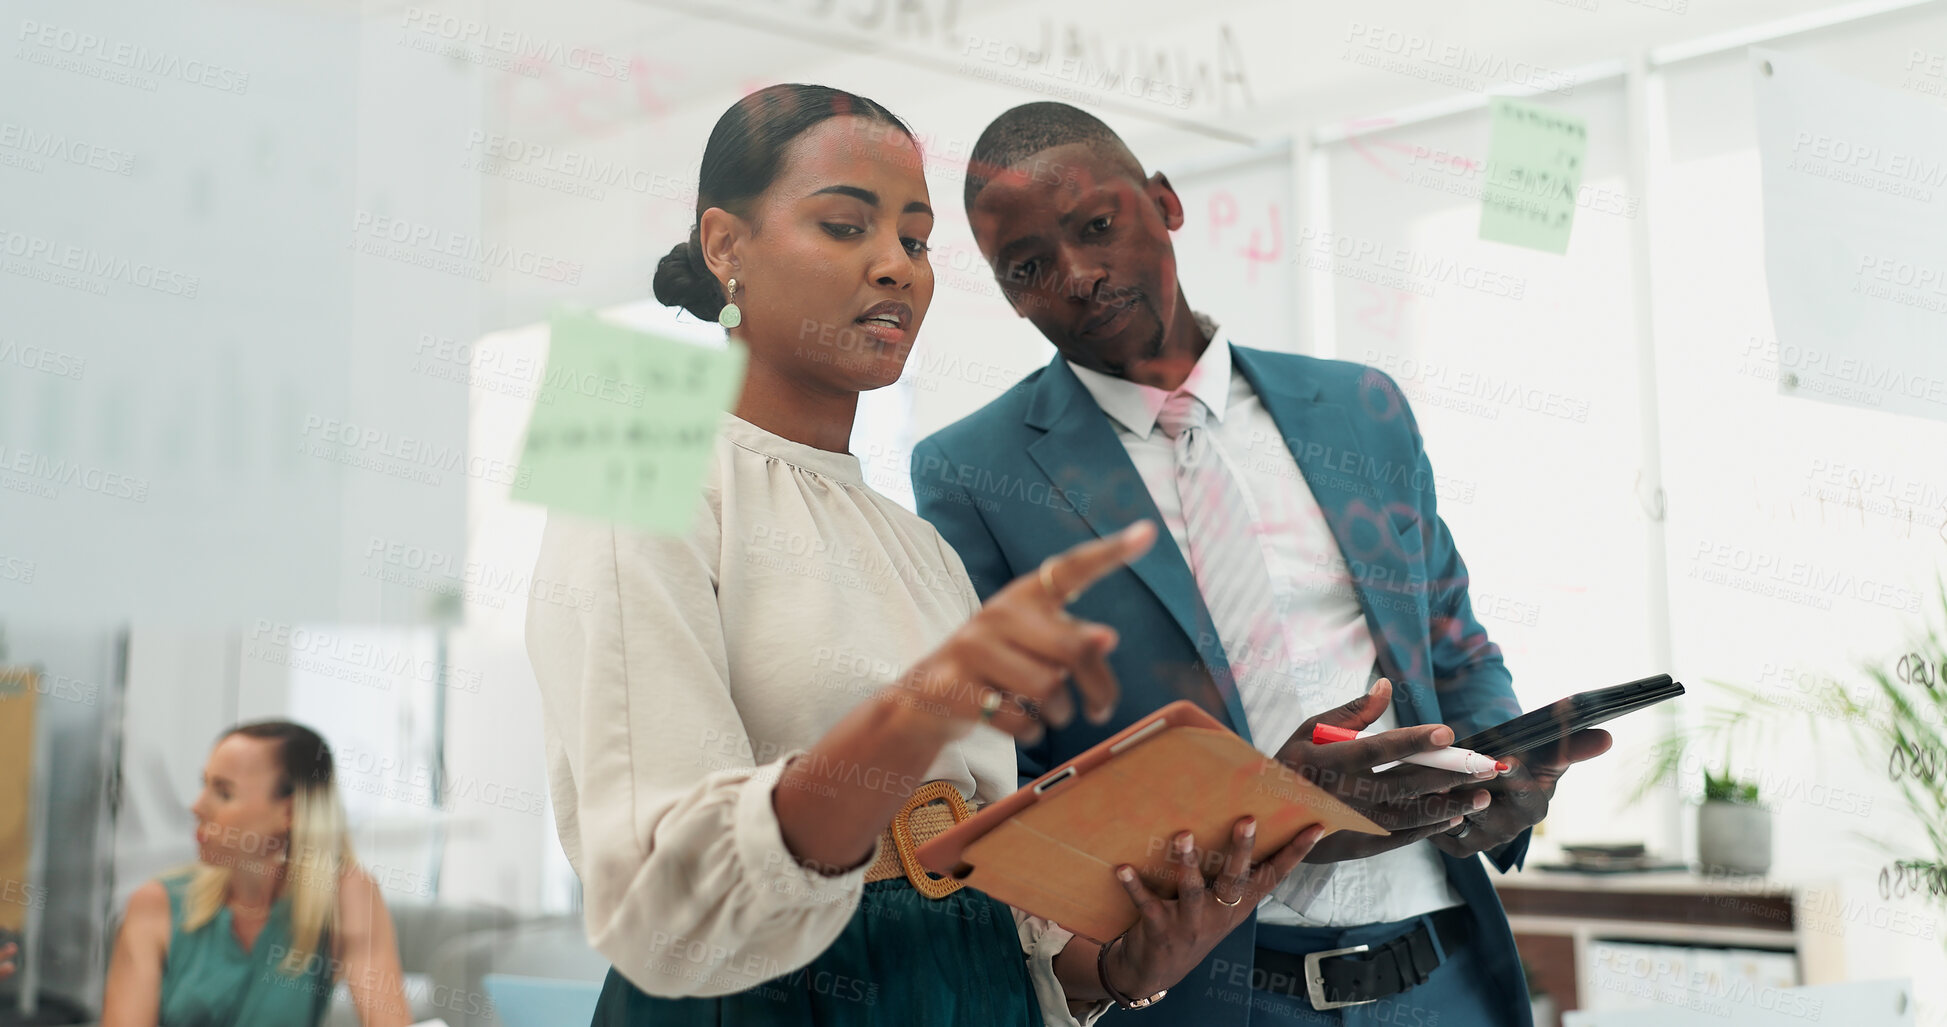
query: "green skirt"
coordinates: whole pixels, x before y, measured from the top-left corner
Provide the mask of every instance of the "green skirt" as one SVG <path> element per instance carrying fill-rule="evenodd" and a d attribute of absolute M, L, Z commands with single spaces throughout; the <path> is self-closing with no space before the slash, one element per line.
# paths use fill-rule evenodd
<path fill-rule="evenodd" d="M 747 990 L 721 997 L 668 999 L 647 995 L 611 968 L 598 1001 L 591 1027 L 864 1027 L 891 1023 L 919 1027 L 1044 1027 L 1010 908 L 973 888 L 963 888 L 938 901 L 923 897 L 903 877 L 866 884 L 859 908 L 834 943 L 807 966 Z"/>

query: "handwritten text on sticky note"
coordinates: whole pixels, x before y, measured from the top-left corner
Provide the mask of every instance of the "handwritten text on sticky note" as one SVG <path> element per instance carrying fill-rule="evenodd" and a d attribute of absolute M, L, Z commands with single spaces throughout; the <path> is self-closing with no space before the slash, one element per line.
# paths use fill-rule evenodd
<path fill-rule="evenodd" d="M 1496 97 L 1490 103 L 1490 144 L 1482 195 L 1480 238 L 1560 254 L 1566 253 L 1580 187 L 1587 142 L 1585 121 L 1542 106 Z"/>
<path fill-rule="evenodd" d="M 561 311 L 550 319 L 550 352 L 512 493 L 512 498 L 665 534 L 681 533 L 691 525 L 723 412 L 735 400 L 742 384 L 746 352 L 734 339 L 722 350 L 667 339 L 606 321 L 585 312 Z"/>

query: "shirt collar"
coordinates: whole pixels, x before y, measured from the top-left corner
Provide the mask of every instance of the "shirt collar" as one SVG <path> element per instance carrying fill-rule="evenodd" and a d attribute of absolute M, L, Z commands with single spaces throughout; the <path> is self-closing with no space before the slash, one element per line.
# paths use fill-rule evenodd
<path fill-rule="evenodd" d="M 1081 366 L 1068 359 L 1068 365 L 1105 413 L 1126 429 L 1146 441 L 1154 429 L 1160 412 L 1171 393 Z M 1180 388 L 1204 403 L 1213 422 L 1221 423 L 1225 412 L 1232 374 L 1232 362 L 1228 337 L 1219 324 L 1202 313 L 1192 314 L 1210 341 Z"/>

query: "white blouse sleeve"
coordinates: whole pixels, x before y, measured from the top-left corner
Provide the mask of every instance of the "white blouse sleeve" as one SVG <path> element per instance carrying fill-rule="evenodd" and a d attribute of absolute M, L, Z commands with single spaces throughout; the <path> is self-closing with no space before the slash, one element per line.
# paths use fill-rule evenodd
<path fill-rule="evenodd" d="M 551 513 L 535 578 L 547 580 L 547 593 L 573 602 L 530 601 L 527 640 L 546 711 L 551 783 L 563 845 L 583 884 L 586 928 L 590 942 L 627 979 L 649 994 L 666 997 L 715 996 L 744 990 L 809 963 L 838 937 L 857 908 L 871 857 L 848 872 L 828 876 L 801 866 L 786 847 L 771 799 L 783 764 L 798 752 L 755 752 L 730 694 L 727 651 L 716 591 L 721 530 L 715 518 L 702 518 L 689 537 L 662 537 Z"/>
<path fill-rule="evenodd" d="M 1053 961 L 1073 938 L 1072 933 L 1048 920 L 1028 914 L 1017 908 L 1009 907 L 1014 917 L 1023 950 L 1028 960 L 1031 979 L 1044 1022 L 1051 1027 L 1089 1027 L 1114 1005 L 1105 999 L 1094 1004 L 1079 1019 L 1070 1011 L 1064 990 L 1054 970 Z"/>

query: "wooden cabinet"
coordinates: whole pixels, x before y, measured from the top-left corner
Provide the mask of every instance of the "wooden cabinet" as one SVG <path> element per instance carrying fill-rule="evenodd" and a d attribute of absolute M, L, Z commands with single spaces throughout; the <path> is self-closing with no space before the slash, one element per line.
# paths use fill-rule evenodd
<path fill-rule="evenodd" d="M 1751 877 L 1712 877 L 1681 871 L 1597 875 L 1557 871 L 1530 870 L 1496 876 L 1495 881 L 1533 988 L 1551 996 L 1556 1012 L 1595 1007 L 1597 945 L 1605 941 L 1686 949 L 1756 950 L 1789 954 L 1797 960 L 1797 984 L 1833 983 L 1844 979 L 1843 955 L 1836 935 L 1811 928 L 1819 919 L 1806 913 L 1807 896 L 1832 895 L 1833 891 Z"/>

